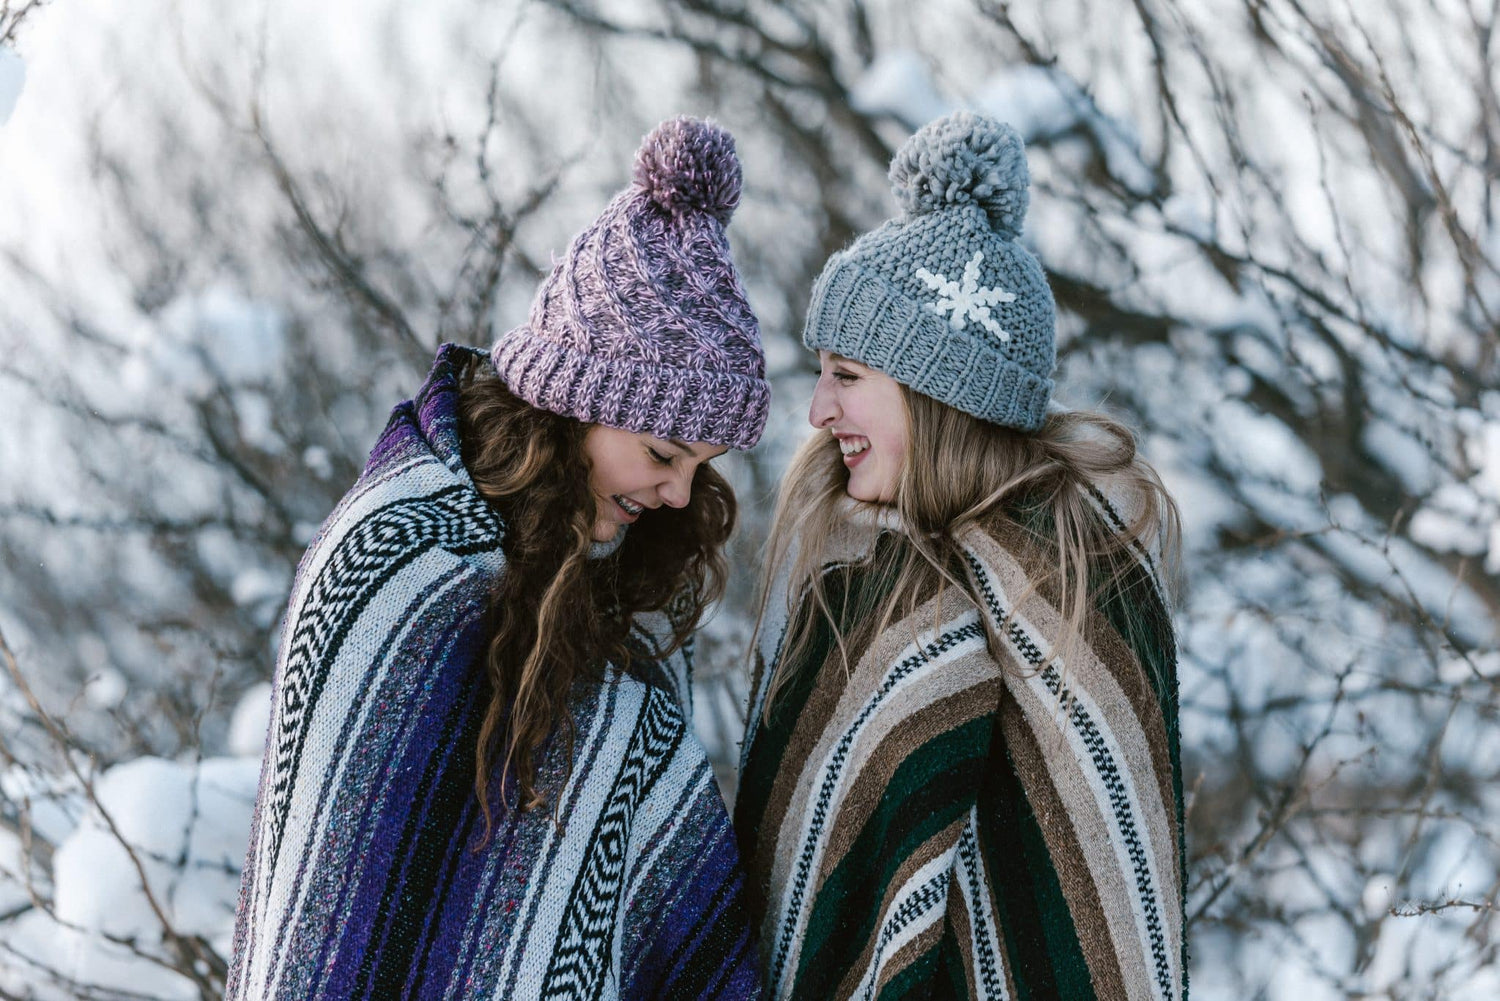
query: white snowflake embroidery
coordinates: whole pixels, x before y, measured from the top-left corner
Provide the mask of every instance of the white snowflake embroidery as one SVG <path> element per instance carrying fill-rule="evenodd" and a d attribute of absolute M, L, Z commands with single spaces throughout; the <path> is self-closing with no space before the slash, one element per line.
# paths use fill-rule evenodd
<path fill-rule="evenodd" d="M 950 280 L 941 274 L 934 274 L 924 267 L 919 267 L 914 275 L 939 294 L 938 302 L 924 304 L 924 308 L 940 316 L 950 312 L 949 323 L 954 330 L 962 330 L 971 320 L 977 320 L 985 329 L 1005 342 L 1010 341 L 1010 333 L 1002 328 L 992 316 L 990 306 L 1012 302 L 1017 298 L 1016 294 L 998 287 L 984 288 L 979 287 L 979 266 L 983 258 L 983 251 L 977 251 L 964 268 L 962 283 Z"/>

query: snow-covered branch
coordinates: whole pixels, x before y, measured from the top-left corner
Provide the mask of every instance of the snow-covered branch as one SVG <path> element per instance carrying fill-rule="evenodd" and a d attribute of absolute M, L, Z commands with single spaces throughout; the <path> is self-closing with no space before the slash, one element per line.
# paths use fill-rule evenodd
<path fill-rule="evenodd" d="M 1329 0 L 1053 0 L 631 2 L 602 0 L 366 6 L 304 5 L 265 22 L 229 3 L 198 9 L 146 0 L 63 33 L 72 45 L 98 34 L 110 115 L 91 115 L 91 90 L 51 117 L 77 123 L 82 148 L 53 147 L 32 133 L 37 173 L 0 187 L 0 419 L 0 496 L 0 619 L 39 702 L 100 765 L 92 780 L 185 942 L 199 935 L 221 956 L 226 895 L 193 919 L 182 901 L 230 891 L 230 836 L 200 852 L 204 795 L 247 804 L 277 620 L 299 554 L 358 471 L 392 404 L 409 394 L 439 339 L 483 344 L 524 319 L 538 276 L 619 183 L 640 134 L 671 113 L 712 114 L 735 132 L 747 183 L 729 234 L 765 335 L 776 400 L 763 446 L 724 462 L 742 501 L 730 593 L 698 649 L 706 739 L 728 786 L 757 556 L 778 476 L 804 431 L 810 364 L 797 342 L 812 277 L 830 252 L 895 212 L 884 177 L 890 154 L 914 127 L 963 105 L 1009 120 L 1027 137 L 1033 186 L 1025 239 L 1046 265 L 1061 310 L 1062 402 L 1122 414 L 1182 505 L 1188 538 L 1179 627 L 1197 997 L 1490 997 L 1500 990 L 1492 907 L 1500 877 L 1500 351 L 1500 174 L 1494 4 L 1395 0 L 1372 7 Z M 39 718 L 6 682 L 1 837 L 0 947 L 15 954 L 57 913 L 77 929 L 96 927 L 64 905 L 70 844 L 114 837 Z M 26 102 L 84 85 L 28 52 Z M 134 822 L 122 802 L 146 788 L 175 804 L 169 831 Z M 144 896 L 120 888 L 155 939 L 136 946 L 177 963 Z"/>

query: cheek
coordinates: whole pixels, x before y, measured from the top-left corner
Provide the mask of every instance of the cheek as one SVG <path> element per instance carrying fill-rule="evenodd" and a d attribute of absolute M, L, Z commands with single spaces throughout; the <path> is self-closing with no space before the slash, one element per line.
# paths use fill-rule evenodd
<path fill-rule="evenodd" d="M 626 494 L 637 492 L 650 485 L 652 481 L 651 463 L 647 459 L 636 460 L 629 457 L 616 457 L 615 461 L 604 468 L 605 476 L 601 478 L 601 492 L 608 494 Z"/>
<path fill-rule="evenodd" d="M 907 448 L 908 436 L 908 430 L 904 421 L 897 419 L 888 418 L 881 428 L 881 438 L 882 450 L 888 459 L 898 464 L 904 462 Z"/>
<path fill-rule="evenodd" d="M 904 422 L 891 422 L 882 428 L 882 439 L 880 443 L 881 461 L 879 469 L 882 499 L 889 500 L 893 498 L 896 485 L 904 469 L 907 459 L 907 431 Z"/>
<path fill-rule="evenodd" d="M 906 459 L 904 443 L 892 441 L 888 446 L 879 469 L 882 493 L 889 499 L 894 493 L 895 488 L 904 470 Z"/>
<path fill-rule="evenodd" d="M 613 461 L 607 456 L 595 456 L 589 478 L 589 487 L 594 493 L 607 496 L 611 494 L 620 492 L 617 482 L 619 478 L 618 473 L 618 461 Z"/>

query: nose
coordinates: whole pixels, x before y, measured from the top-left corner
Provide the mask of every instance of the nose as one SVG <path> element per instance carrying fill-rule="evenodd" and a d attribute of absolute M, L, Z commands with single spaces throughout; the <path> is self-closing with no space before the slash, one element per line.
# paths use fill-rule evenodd
<path fill-rule="evenodd" d="M 670 507 L 679 509 L 684 507 L 690 502 L 692 473 L 684 469 L 680 471 L 674 470 L 673 474 L 659 486 L 658 493 L 663 503 Z"/>
<path fill-rule="evenodd" d="M 828 379 L 820 376 L 815 386 L 809 412 L 809 423 L 815 428 L 821 429 L 831 426 L 842 414 Z"/>

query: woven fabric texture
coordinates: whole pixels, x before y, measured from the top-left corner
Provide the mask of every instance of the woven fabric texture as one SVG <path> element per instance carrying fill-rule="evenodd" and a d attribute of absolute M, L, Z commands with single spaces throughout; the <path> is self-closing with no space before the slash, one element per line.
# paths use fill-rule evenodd
<path fill-rule="evenodd" d="M 461 461 L 455 410 L 458 366 L 475 352 L 447 345 L 418 395 L 395 410 L 361 477 L 322 527 L 296 573 L 274 680 L 274 705 L 227 979 L 228 999 L 751 998 L 759 993 L 759 976 L 735 843 L 709 762 L 690 725 L 689 650 L 658 658 L 670 625 L 661 615 L 636 621 L 643 663 L 578 687 L 570 707 L 576 727 L 571 762 L 561 740 L 543 746 L 536 779 L 557 810 L 504 810 L 498 775 L 489 797 L 498 814 L 488 841 L 474 788 L 475 748 L 484 710 L 484 606 L 504 568 L 503 526 L 472 484 Z"/>

